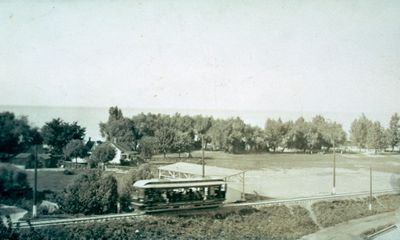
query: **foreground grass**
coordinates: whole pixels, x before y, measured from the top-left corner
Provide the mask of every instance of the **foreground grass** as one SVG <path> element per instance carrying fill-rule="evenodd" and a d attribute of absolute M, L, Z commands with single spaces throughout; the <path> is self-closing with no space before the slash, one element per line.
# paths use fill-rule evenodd
<path fill-rule="evenodd" d="M 274 206 L 257 209 L 253 208 L 222 208 L 204 211 L 186 212 L 181 212 L 177 215 L 172 216 L 168 214 L 149 215 L 137 219 L 90 223 L 80 225 L 60 226 L 31 230 L 23 230 L 20 235 L 21 239 L 28 239 L 32 234 L 36 234 L 37 239 L 166 239 L 272 239 L 277 240 L 298 239 L 305 235 L 313 233 L 319 230 L 317 223 L 324 228 L 351 220 L 397 209 L 400 205 L 400 195 L 383 195 L 374 199 L 373 206 L 373 211 L 369 211 L 367 198 L 329 201 L 324 201 L 313 204 L 311 209 L 315 216 L 316 222 L 311 218 L 308 210 L 299 205 L 289 206 Z"/>
<path fill-rule="evenodd" d="M 332 226 L 342 222 L 386 212 L 393 211 L 400 207 L 400 194 L 394 195 L 384 195 L 373 198 L 372 203 L 372 210 L 369 210 L 369 202 L 368 198 L 365 198 L 345 200 L 323 201 L 312 204 L 312 209 L 316 217 L 317 221 L 321 226 L 326 227 Z"/>
<path fill-rule="evenodd" d="M 87 224 L 61 227 L 57 226 L 45 229 L 36 229 L 44 239 L 278 239 L 297 239 L 302 236 L 317 231 L 318 227 L 311 219 L 307 210 L 299 206 L 288 207 L 284 206 L 275 206 L 259 209 L 261 210 L 250 209 L 232 210 L 228 212 L 215 211 L 206 215 L 196 216 L 147 216 L 143 219 L 137 220 L 129 220 Z"/>

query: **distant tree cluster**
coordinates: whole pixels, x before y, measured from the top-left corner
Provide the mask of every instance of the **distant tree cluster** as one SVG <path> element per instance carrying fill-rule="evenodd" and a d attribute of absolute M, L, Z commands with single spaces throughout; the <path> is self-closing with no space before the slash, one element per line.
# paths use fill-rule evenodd
<path fill-rule="evenodd" d="M 73 140 L 83 140 L 85 133 L 85 129 L 77 124 L 77 122 L 70 123 L 64 122 L 62 119 L 58 118 L 45 123 L 45 124 L 41 129 L 41 134 L 43 138 L 45 144 L 49 145 L 51 148 L 51 152 L 55 154 L 62 154 L 64 149 L 67 145 L 69 143 Z M 74 145 L 78 143 L 75 141 Z M 66 152 L 71 151 L 70 149 Z M 77 154 L 72 154 L 75 155 Z"/>
<path fill-rule="evenodd" d="M 317 116 L 310 122 L 306 122 L 302 117 L 295 121 L 282 122 L 282 120 L 268 119 L 264 129 L 246 124 L 241 118 L 219 119 L 200 115 L 194 116 L 183 116 L 178 113 L 174 115 L 148 114 L 141 113 L 130 118 L 124 117 L 121 110 L 117 107 L 111 107 L 109 111 L 110 116 L 106 123 L 100 123 L 101 133 L 106 139 L 124 144 L 139 152 L 144 158 L 149 158 L 156 153 L 166 154 L 171 153 L 186 153 L 190 156 L 191 151 L 201 148 L 202 144 L 207 148 L 215 150 L 220 150 L 232 153 L 263 152 L 291 149 L 297 149 L 302 151 L 328 149 L 334 144 L 339 145 L 345 143 L 346 135 L 341 125 L 335 122 L 328 122 L 321 116 Z"/>
<path fill-rule="evenodd" d="M 137 151 L 144 158 L 151 158 L 153 154 L 187 153 L 190 158 L 192 150 L 199 149 L 203 146 L 208 149 L 225 151 L 231 153 L 264 152 L 284 151 L 288 149 L 306 152 L 328 150 L 334 146 L 343 145 L 347 139 L 341 124 L 326 120 L 323 116 L 317 115 L 310 122 L 301 117 L 294 121 L 283 121 L 279 119 L 267 119 L 264 129 L 246 124 L 240 117 L 225 119 L 216 119 L 212 117 L 199 115 L 191 116 L 178 114 L 170 115 L 147 113 L 141 113 L 131 117 L 125 117 L 119 107 L 110 107 L 109 112 L 109 117 L 106 123 L 100 123 L 100 133 L 109 141 L 116 142 L 125 146 L 133 151 Z M 17 118 L 13 113 L 3 111 L 0 115 L 0 158 L 28 150 L 33 145 L 44 143 L 48 145 L 53 155 L 65 156 L 66 159 L 76 159 L 88 156 L 94 142 L 83 142 L 86 130 L 76 122 L 68 123 L 59 118 L 46 122 L 40 130 L 30 127 L 26 117 Z M 400 118 L 396 112 L 390 119 L 389 127 L 385 129 L 378 121 L 373 122 L 364 115 L 354 120 L 351 126 L 349 144 L 363 149 L 367 148 L 377 151 L 390 147 L 393 151 L 400 144 Z M 113 152 L 102 147 L 97 151 L 106 154 L 102 156 L 96 153 L 94 160 L 98 163 L 109 161 Z"/>
<path fill-rule="evenodd" d="M 8 112 L 2 112 L 0 115 L 0 153 L 13 154 L 18 153 L 29 149 L 32 145 L 41 143 L 41 138 L 37 128 L 33 128 L 28 124 L 28 120 L 25 116 L 17 118 L 14 113 Z"/>
<path fill-rule="evenodd" d="M 381 126 L 380 122 L 376 121 L 374 122 L 368 119 L 364 114 L 360 117 L 352 122 L 351 127 L 350 134 L 350 139 L 353 144 L 354 145 L 361 149 L 366 149 L 364 148 L 372 149 L 376 151 L 382 150 L 390 147 L 393 151 L 395 147 L 399 145 L 400 141 L 400 118 L 396 112 L 391 118 L 387 129 Z"/>

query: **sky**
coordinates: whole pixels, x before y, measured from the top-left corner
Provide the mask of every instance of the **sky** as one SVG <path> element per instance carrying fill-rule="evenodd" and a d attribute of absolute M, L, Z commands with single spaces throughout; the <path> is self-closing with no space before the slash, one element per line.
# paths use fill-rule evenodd
<path fill-rule="evenodd" d="M 248 110 L 265 111 L 362 112 L 400 112 L 399 96 L 400 80 L 400 1 L 305 1 L 202 1 L 186 0 L 166 1 L 162 0 L 132 1 L 20 1 L 2 0 L 0 4 L 0 105 L 91 106 L 106 107 L 115 105 L 134 108 Z"/>

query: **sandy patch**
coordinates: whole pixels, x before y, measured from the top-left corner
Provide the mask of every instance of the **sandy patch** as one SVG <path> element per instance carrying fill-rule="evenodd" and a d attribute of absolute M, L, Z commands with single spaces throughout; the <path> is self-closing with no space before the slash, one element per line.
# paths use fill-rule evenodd
<path fill-rule="evenodd" d="M 329 168 L 308 168 L 306 169 L 269 169 L 251 170 L 246 172 L 245 181 L 245 191 L 248 193 L 254 193 L 254 191 L 261 195 L 276 198 L 286 198 L 329 194 L 332 192 L 333 178 L 333 170 Z M 351 169 L 336 168 L 336 193 L 343 193 L 354 192 L 369 191 L 370 182 L 369 169 L 349 170 Z M 391 182 L 391 178 L 393 174 L 382 172 L 373 172 L 372 178 L 373 180 L 373 191 L 385 190 L 392 189 Z M 241 183 L 230 183 L 233 188 L 240 190 L 242 189 Z"/>

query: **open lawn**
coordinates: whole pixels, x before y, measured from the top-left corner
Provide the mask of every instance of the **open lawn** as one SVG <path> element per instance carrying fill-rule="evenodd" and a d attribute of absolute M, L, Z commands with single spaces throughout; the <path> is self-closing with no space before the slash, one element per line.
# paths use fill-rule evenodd
<path fill-rule="evenodd" d="M 331 168 L 333 164 L 333 154 L 314 154 L 292 153 L 273 153 L 251 154 L 230 154 L 222 152 L 213 152 L 207 151 L 205 153 L 206 163 L 213 166 L 226 167 L 242 170 L 250 170 L 264 168 L 276 168 L 280 169 L 303 168 Z M 341 168 L 352 169 L 369 168 L 370 165 L 374 170 L 395 173 L 400 173 L 400 154 L 375 155 L 353 154 L 344 154 L 336 153 L 336 167 Z M 192 154 L 194 158 L 199 159 L 201 158 L 201 151 L 197 151 Z"/>
<path fill-rule="evenodd" d="M 66 175 L 63 173 L 63 169 L 50 169 L 52 170 L 39 169 L 38 174 L 38 182 L 37 186 L 39 191 L 49 190 L 55 192 L 59 192 L 63 190 L 66 186 L 73 182 L 74 178 L 80 173 L 80 170 L 72 170 L 76 173 L 72 175 Z M 27 178 L 30 186 L 33 188 L 34 184 L 34 171 L 32 170 L 28 170 L 27 172 L 26 170 L 27 176 Z"/>

